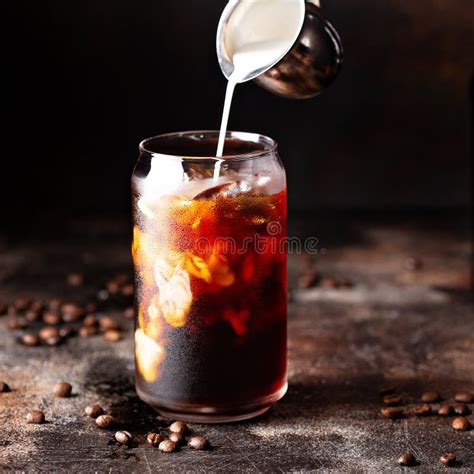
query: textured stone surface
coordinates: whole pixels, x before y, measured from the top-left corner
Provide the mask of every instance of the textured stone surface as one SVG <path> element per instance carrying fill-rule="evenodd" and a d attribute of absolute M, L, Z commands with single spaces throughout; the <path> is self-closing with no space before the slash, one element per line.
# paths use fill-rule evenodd
<path fill-rule="evenodd" d="M 355 286 L 338 290 L 317 287 L 306 291 L 293 290 L 289 311 L 290 388 L 286 396 L 269 412 L 256 420 L 228 425 L 191 425 L 194 432 L 207 436 L 213 447 L 210 451 L 198 452 L 184 448 L 173 454 L 165 454 L 145 444 L 145 433 L 169 426 L 137 398 L 133 384 L 132 322 L 120 319 L 127 329 L 124 340 L 110 344 L 99 337 L 75 338 L 58 347 L 22 347 L 6 329 L 7 316 L 0 318 L 0 379 L 8 383 L 13 391 L 0 394 L 0 465 L 3 470 L 101 472 L 239 471 L 358 470 L 386 471 L 400 468 L 395 461 L 407 449 L 415 454 L 424 472 L 444 471 L 438 456 L 447 451 L 457 452 L 459 472 L 474 471 L 473 432 L 457 433 L 450 426 L 451 417 L 409 417 L 394 421 L 379 417 L 380 399 L 376 388 L 384 382 L 396 384 L 408 402 L 417 402 L 423 390 L 438 390 L 446 400 L 458 389 L 474 389 L 474 328 L 473 307 L 469 295 L 469 244 L 464 231 L 453 223 L 369 224 L 359 222 L 336 227 L 296 222 L 293 227 L 300 236 L 313 233 L 312 225 L 319 227 L 320 247 L 328 250 L 312 260 L 297 255 L 290 258 L 290 286 L 304 265 L 315 265 L 322 277 L 348 278 Z M 0 239 L 0 303 L 22 295 L 41 297 L 61 296 L 80 300 L 92 296 L 98 284 L 113 273 L 129 269 L 127 223 L 113 226 L 91 222 L 70 227 L 71 240 L 43 238 L 34 243 L 22 243 L 22 239 Z M 93 420 L 82 415 L 85 406 L 97 401 L 117 418 L 120 428 L 130 431 L 138 443 L 133 447 L 120 446 L 113 440 L 114 430 L 98 430 Z M 73 384 L 73 397 L 65 399 L 52 397 L 52 385 L 61 378 Z M 27 425 L 24 418 L 31 407 L 45 410 L 47 424 Z M 65 275 L 71 271 L 85 272 L 88 283 L 80 288 L 67 287 Z M 412 273 L 403 268 L 406 256 L 416 255 L 423 259 L 423 269 Z"/>

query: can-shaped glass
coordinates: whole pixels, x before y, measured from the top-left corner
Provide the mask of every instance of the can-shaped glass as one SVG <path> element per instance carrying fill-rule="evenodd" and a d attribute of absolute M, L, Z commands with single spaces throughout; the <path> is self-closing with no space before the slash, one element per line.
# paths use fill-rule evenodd
<path fill-rule="evenodd" d="M 218 131 L 197 131 L 161 135 L 142 141 L 139 146 L 140 154 L 132 176 L 133 216 L 133 237 L 132 252 L 135 271 L 136 294 L 135 299 L 136 322 L 135 335 L 136 386 L 139 397 L 163 415 L 185 421 L 220 422 L 241 420 L 261 414 L 285 394 L 287 387 L 287 281 L 286 256 L 286 176 L 275 142 L 267 137 L 251 133 L 227 132 L 224 157 L 216 158 Z"/>

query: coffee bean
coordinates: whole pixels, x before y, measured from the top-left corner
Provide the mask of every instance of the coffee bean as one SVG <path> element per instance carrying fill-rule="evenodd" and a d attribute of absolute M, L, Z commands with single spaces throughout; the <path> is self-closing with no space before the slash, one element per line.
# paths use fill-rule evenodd
<path fill-rule="evenodd" d="M 63 381 L 60 381 L 55 384 L 53 388 L 53 392 L 54 396 L 62 398 L 65 398 L 70 397 L 72 390 L 72 385 L 67 382 Z"/>
<path fill-rule="evenodd" d="M 345 289 L 354 287 L 353 286 L 353 283 L 346 279 L 342 279 L 337 282 L 337 288 Z"/>
<path fill-rule="evenodd" d="M 8 306 L 4 304 L 1 304 L 0 302 L 0 316 L 6 315 L 8 311 Z"/>
<path fill-rule="evenodd" d="M 31 307 L 32 301 L 30 298 L 26 298 L 25 297 L 17 299 L 14 303 L 14 307 L 18 310 L 21 311 L 25 311 Z"/>
<path fill-rule="evenodd" d="M 425 403 L 415 407 L 410 411 L 416 416 L 426 416 L 430 415 L 432 411 L 430 405 L 429 405 Z"/>
<path fill-rule="evenodd" d="M 82 337 L 88 337 L 93 336 L 98 334 L 98 328 L 94 326 L 82 326 L 79 330 L 79 335 Z"/>
<path fill-rule="evenodd" d="M 406 453 L 401 454 L 398 459 L 397 461 L 399 465 L 406 466 L 412 466 L 416 464 L 416 462 L 415 458 L 413 454 L 408 452 L 404 452 Z"/>
<path fill-rule="evenodd" d="M 45 304 L 41 301 L 38 300 L 33 302 L 32 303 L 30 307 L 31 310 L 40 312 L 44 311 L 45 307 Z"/>
<path fill-rule="evenodd" d="M 88 314 L 88 315 L 84 317 L 83 324 L 85 326 L 91 327 L 92 326 L 96 326 L 98 321 L 97 320 L 96 316 L 92 314 Z"/>
<path fill-rule="evenodd" d="M 34 333 L 26 333 L 22 336 L 21 340 L 23 344 L 30 347 L 37 346 L 39 345 L 40 341 L 38 335 Z"/>
<path fill-rule="evenodd" d="M 184 422 L 180 421 L 175 421 L 170 425 L 169 430 L 172 432 L 184 434 L 185 433 L 187 429 L 187 425 Z"/>
<path fill-rule="evenodd" d="M 101 415 L 102 415 L 104 411 L 100 405 L 98 404 L 93 404 L 86 406 L 86 407 L 84 411 L 85 415 L 90 417 L 92 418 L 96 418 Z"/>
<path fill-rule="evenodd" d="M 169 439 L 178 445 L 179 444 L 183 443 L 184 439 L 185 439 L 183 433 L 171 432 L 169 436 Z"/>
<path fill-rule="evenodd" d="M 64 322 L 74 322 L 78 321 L 82 318 L 84 314 L 84 310 L 79 305 L 71 303 L 66 303 L 61 306 L 61 311 Z"/>
<path fill-rule="evenodd" d="M 134 312 L 134 308 L 132 307 L 128 307 L 124 310 L 123 314 L 125 318 L 129 319 L 133 319 L 135 314 Z"/>
<path fill-rule="evenodd" d="M 209 448 L 209 443 L 207 439 L 201 436 L 192 436 L 189 440 L 187 445 L 191 448 L 198 450 L 204 450 Z"/>
<path fill-rule="evenodd" d="M 7 314 L 11 316 L 14 316 L 19 314 L 19 310 L 13 305 L 9 305 L 7 310 Z"/>
<path fill-rule="evenodd" d="M 440 396 L 438 392 L 432 391 L 427 391 L 422 394 L 421 399 L 423 402 L 430 403 L 434 403 L 440 400 Z"/>
<path fill-rule="evenodd" d="M 116 422 L 113 416 L 105 414 L 101 415 L 96 418 L 96 423 L 97 427 L 104 429 L 110 428 L 110 427 L 114 426 Z"/>
<path fill-rule="evenodd" d="M 66 326 L 68 325 L 61 327 L 59 330 L 59 336 L 64 339 L 72 336 L 73 334 L 74 336 L 75 330 L 70 326 Z"/>
<path fill-rule="evenodd" d="M 27 414 L 26 418 L 26 422 L 30 424 L 41 424 L 45 422 L 45 416 L 43 412 L 39 410 L 33 410 Z"/>
<path fill-rule="evenodd" d="M 387 395 L 383 397 L 383 403 L 388 406 L 392 406 L 399 405 L 401 402 L 401 397 L 397 395 Z"/>
<path fill-rule="evenodd" d="M 448 466 L 453 466 L 456 462 L 456 455 L 453 453 L 445 453 L 440 456 L 440 462 L 445 465 Z"/>
<path fill-rule="evenodd" d="M 97 311 L 97 305 L 94 303 L 87 303 L 85 307 L 86 312 L 89 313 L 93 313 Z"/>
<path fill-rule="evenodd" d="M 412 256 L 405 258 L 404 264 L 404 268 L 409 271 L 415 271 L 420 270 L 423 266 L 423 261 L 418 257 Z"/>
<path fill-rule="evenodd" d="M 59 333 L 58 329 L 52 326 L 45 326 L 39 330 L 39 336 L 42 341 L 47 341 L 45 340 L 59 338 Z"/>
<path fill-rule="evenodd" d="M 396 387 L 392 385 L 381 385 L 378 387 L 378 391 L 381 396 L 392 394 L 396 391 Z"/>
<path fill-rule="evenodd" d="M 397 418 L 401 418 L 403 415 L 403 409 L 399 407 L 382 407 L 380 411 L 381 415 L 386 418 L 396 419 Z"/>
<path fill-rule="evenodd" d="M 28 325 L 24 319 L 20 318 L 14 318 L 9 320 L 8 324 L 8 328 L 11 330 L 20 330 L 24 329 L 28 327 Z"/>
<path fill-rule="evenodd" d="M 165 439 L 159 443 L 158 449 L 163 452 L 168 453 L 174 452 L 176 449 L 176 443 L 168 439 Z"/>
<path fill-rule="evenodd" d="M 443 416 L 450 416 L 453 412 L 453 408 L 451 405 L 444 403 L 445 404 L 441 404 L 438 409 L 438 415 Z"/>
<path fill-rule="evenodd" d="M 471 425 L 468 419 L 463 416 L 458 416 L 460 417 L 456 417 L 452 422 L 452 428 L 458 431 L 468 431 L 471 427 Z"/>
<path fill-rule="evenodd" d="M 104 334 L 104 339 L 110 342 L 117 342 L 121 340 L 122 338 L 122 332 L 118 330 L 110 329 L 111 330 L 107 330 Z"/>
<path fill-rule="evenodd" d="M 122 295 L 126 297 L 130 297 L 134 295 L 134 285 L 132 284 L 127 284 L 122 287 L 121 290 Z"/>
<path fill-rule="evenodd" d="M 50 337 L 46 338 L 43 342 L 45 342 L 43 343 L 49 346 L 56 346 L 60 344 L 61 343 L 61 339 L 59 335 L 58 336 Z"/>
<path fill-rule="evenodd" d="M 102 332 L 103 331 L 112 330 L 116 330 L 120 329 L 120 325 L 118 323 L 113 317 L 109 316 L 103 316 L 99 321 L 99 326 Z"/>
<path fill-rule="evenodd" d="M 109 293 L 114 295 L 118 293 L 120 289 L 120 285 L 116 282 L 114 281 L 110 281 L 106 284 L 106 288 Z"/>
<path fill-rule="evenodd" d="M 160 434 L 154 433 L 148 433 L 147 436 L 147 443 L 151 446 L 156 447 L 160 446 L 159 445 L 164 439 Z"/>
<path fill-rule="evenodd" d="M 133 439 L 133 437 L 130 432 L 121 430 L 123 431 L 117 431 L 115 434 L 115 440 L 121 444 L 127 445 L 131 443 Z"/>
<path fill-rule="evenodd" d="M 454 405 L 454 410 L 455 414 L 460 415 L 468 415 L 470 414 L 470 410 L 468 406 L 466 404 L 462 403 L 458 403 Z"/>
<path fill-rule="evenodd" d="M 297 281 L 297 287 L 302 290 L 310 288 L 314 286 L 318 283 L 319 278 L 317 273 L 316 272 L 312 270 L 308 270 L 299 277 Z"/>
<path fill-rule="evenodd" d="M 10 388 L 8 384 L 4 382 L 0 382 L 0 393 L 10 392 Z"/>
<path fill-rule="evenodd" d="M 50 300 L 48 304 L 49 309 L 55 311 L 59 310 L 62 305 L 63 305 L 63 301 L 61 299 L 57 298 L 54 298 Z"/>
<path fill-rule="evenodd" d="M 29 309 L 25 314 L 25 319 L 29 322 L 37 322 L 41 320 L 41 313 L 40 311 Z"/>
<path fill-rule="evenodd" d="M 472 403 L 474 400 L 474 396 L 472 392 L 466 390 L 462 390 L 462 391 L 457 392 L 454 397 L 454 398 L 457 402 L 468 403 Z"/>
<path fill-rule="evenodd" d="M 332 289 L 337 287 L 337 281 L 334 279 L 328 278 L 326 278 L 321 281 L 321 286 L 324 288 Z"/>
<path fill-rule="evenodd" d="M 59 314 L 54 311 L 48 310 L 50 311 L 46 311 L 43 315 L 43 321 L 47 324 L 52 325 L 56 325 L 60 323 L 61 322 L 61 318 Z"/>
<path fill-rule="evenodd" d="M 71 273 L 67 275 L 67 282 L 70 286 L 79 287 L 77 286 L 82 286 L 84 283 L 84 277 L 82 274 L 78 273 Z"/>

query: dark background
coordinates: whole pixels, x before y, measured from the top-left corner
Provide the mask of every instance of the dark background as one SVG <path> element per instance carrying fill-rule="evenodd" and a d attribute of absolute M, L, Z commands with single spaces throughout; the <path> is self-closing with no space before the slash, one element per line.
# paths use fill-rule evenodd
<path fill-rule="evenodd" d="M 65 213 L 69 216 L 91 213 L 121 214 L 129 211 L 129 177 L 137 155 L 137 144 L 143 138 L 166 131 L 218 128 L 226 84 L 215 58 L 215 31 L 225 0 L 175 1 L 143 0 L 21 1 L 11 2 L 5 19 L 11 30 L 4 45 L 4 131 L 1 187 L 4 221 L 10 225 L 42 215 Z M 290 212 L 466 212 L 470 199 L 471 113 L 470 82 L 472 75 L 474 2 L 470 0 L 323 0 L 323 12 L 338 29 L 345 45 L 346 58 L 342 73 L 331 89 L 316 99 L 300 102 L 278 98 L 250 83 L 238 87 L 230 122 L 230 129 L 260 132 L 274 137 L 280 144 L 281 154 L 288 172 Z"/>

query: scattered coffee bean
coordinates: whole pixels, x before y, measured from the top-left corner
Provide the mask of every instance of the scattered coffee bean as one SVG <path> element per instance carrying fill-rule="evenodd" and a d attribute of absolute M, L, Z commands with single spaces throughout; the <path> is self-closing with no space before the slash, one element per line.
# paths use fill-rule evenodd
<path fill-rule="evenodd" d="M 61 318 L 60 316 L 57 312 L 49 310 L 50 311 L 46 311 L 43 315 L 43 321 L 47 324 L 52 325 L 56 325 L 60 323 L 61 322 Z"/>
<path fill-rule="evenodd" d="M 164 439 L 160 434 L 154 433 L 148 433 L 147 436 L 147 443 L 151 446 L 156 447 L 160 446 L 159 445 Z"/>
<path fill-rule="evenodd" d="M 101 415 L 96 418 L 96 423 L 97 427 L 104 429 L 110 428 L 111 427 L 115 425 L 115 420 L 113 416 L 105 414 Z"/>
<path fill-rule="evenodd" d="M 115 440 L 121 444 L 127 445 L 131 443 L 133 439 L 133 437 L 130 432 L 126 431 L 117 431 L 115 434 Z"/>
<path fill-rule="evenodd" d="M 39 410 L 33 410 L 27 414 L 26 418 L 26 422 L 30 424 L 41 424 L 45 422 L 45 416 L 43 412 Z"/>
<path fill-rule="evenodd" d="M 456 417 L 452 422 L 452 428 L 458 431 L 468 431 L 471 427 L 471 425 L 468 419 L 463 416 L 458 416 L 460 417 Z"/>
<path fill-rule="evenodd" d="M 445 453 L 440 456 L 440 462 L 445 465 L 448 466 L 453 466 L 456 462 L 456 455 L 453 453 Z"/>
<path fill-rule="evenodd" d="M 337 282 L 337 287 L 343 289 L 351 288 L 353 287 L 353 283 L 346 279 L 342 279 Z"/>
<path fill-rule="evenodd" d="M 61 306 L 62 317 L 65 322 L 75 322 L 80 320 L 84 314 L 84 310 L 78 305 L 71 303 L 66 303 Z"/>
<path fill-rule="evenodd" d="M 58 336 L 50 337 L 46 338 L 43 342 L 45 342 L 43 343 L 49 346 L 56 346 L 60 344 L 61 342 L 61 338 L 58 334 Z"/>
<path fill-rule="evenodd" d="M 53 388 L 53 392 L 54 396 L 62 398 L 65 398 L 70 397 L 72 390 L 72 385 L 67 382 L 63 381 L 60 381 L 55 384 Z"/>
<path fill-rule="evenodd" d="M 59 310 L 62 305 L 63 305 L 63 301 L 61 299 L 57 298 L 54 298 L 50 300 L 48 304 L 49 309 L 54 311 Z"/>
<path fill-rule="evenodd" d="M 453 407 L 451 405 L 444 403 L 445 404 L 441 404 L 438 409 L 438 415 L 443 416 L 448 416 L 452 415 L 453 411 Z"/>
<path fill-rule="evenodd" d="M 85 415 L 90 417 L 92 418 L 96 418 L 101 415 L 102 415 L 104 411 L 100 405 L 98 404 L 93 404 L 86 406 L 86 407 L 84 411 Z"/>
<path fill-rule="evenodd" d="M 59 336 L 64 339 L 72 336 L 73 334 L 74 336 L 75 331 L 72 327 L 68 326 L 64 326 L 59 329 Z"/>
<path fill-rule="evenodd" d="M 431 414 L 432 412 L 430 405 L 429 405 L 425 403 L 415 407 L 410 411 L 416 416 L 427 416 Z"/>
<path fill-rule="evenodd" d="M 120 285 L 116 282 L 115 281 L 111 281 L 106 284 L 106 288 L 109 293 L 114 295 L 118 293 L 120 289 Z"/>
<path fill-rule="evenodd" d="M 472 403 L 474 400 L 474 396 L 472 392 L 466 390 L 462 390 L 462 391 L 457 392 L 454 397 L 454 398 L 457 402 L 466 403 Z"/>
<path fill-rule="evenodd" d="M 169 430 L 172 432 L 184 434 L 185 433 L 187 429 L 187 425 L 184 422 L 180 421 L 175 421 L 170 425 Z"/>
<path fill-rule="evenodd" d="M 134 308 L 132 307 L 128 307 L 124 310 L 123 314 L 125 318 L 129 319 L 133 319 L 134 317 Z"/>
<path fill-rule="evenodd" d="M 378 391 L 381 396 L 389 395 L 394 393 L 396 391 L 396 387 L 391 385 L 381 385 L 378 387 Z"/>
<path fill-rule="evenodd" d="M 204 450 L 209 448 L 209 443 L 207 439 L 201 436 L 192 436 L 189 440 L 187 445 L 191 448 L 198 450 Z"/>
<path fill-rule="evenodd" d="M 29 309 L 25 314 L 25 319 L 29 322 L 37 322 L 41 320 L 41 313 L 40 311 Z"/>
<path fill-rule="evenodd" d="M 58 329 L 52 326 L 44 326 L 44 327 L 40 329 L 39 334 L 40 339 L 44 341 L 51 339 L 59 338 L 59 333 Z"/>
<path fill-rule="evenodd" d="M 82 326 L 79 331 L 79 335 L 82 337 L 88 337 L 93 336 L 98 334 L 98 328 L 94 326 Z"/>
<path fill-rule="evenodd" d="M 14 318 L 9 320 L 8 324 L 8 328 L 11 330 L 20 330 L 24 329 L 28 327 L 28 325 L 24 319 L 18 318 Z"/>
<path fill-rule="evenodd" d="M 22 336 L 21 340 L 23 344 L 30 347 L 37 346 L 39 345 L 40 341 L 40 340 L 37 334 L 33 333 L 26 333 Z"/>
<path fill-rule="evenodd" d="M 158 449 L 163 452 L 168 453 L 174 452 L 176 449 L 176 443 L 168 439 L 165 439 L 159 443 Z"/>
<path fill-rule="evenodd" d="M 169 439 L 178 445 L 183 443 L 183 442 L 185 438 L 183 433 L 171 432 L 169 436 Z"/>
<path fill-rule="evenodd" d="M 434 403 L 440 400 L 440 396 L 438 392 L 432 391 L 427 391 L 422 394 L 421 399 L 423 402 L 430 403 Z"/>
<path fill-rule="evenodd" d="M 25 297 L 17 299 L 14 303 L 14 307 L 18 310 L 21 311 L 25 311 L 31 307 L 32 301 L 30 298 L 23 298 Z"/>
<path fill-rule="evenodd" d="M 84 319 L 83 321 L 83 325 L 89 327 L 98 325 L 97 324 L 97 320 L 96 316 L 92 314 L 88 314 Z"/>
<path fill-rule="evenodd" d="M 415 458 L 413 454 L 408 452 L 404 452 L 406 453 L 401 454 L 398 459 L 397 463 L 403 466 L 412 466 L 416 464 L 416 462 Z"/>
<path fill-rule="evenodd" d="M 70 286 L 79 287 L 77 286 L 82 286 L 84 283 L 84 277 L 82 274 L 78 273 L 71 273 L 67 275 L 67 282 Z"/>
<path fill-rule="evenodd" d="M 122 287 L 121 290 L 122 295 L 126 297 L 129 297 L 134 295 L 134 285 L 132 284 L 127 284 Z"/>
<path fill-rule="evenodd" d="M 32 303 L 30 307 L 31 310 L 41 312 L 45 309 L 45 304 L 41 301 L 37 300 Z"/>
<path fill-rule="evenodd" d="M 337 287 L 337 281 L 333 279 L 329 278 L 326 278 L 321 281 L 321 286 L 324 288 L 332 289 Z"/>
<path fill-rule="evenodd" d="M 423 261 L 419 258 L 414 256 L 410 256 L 405 259 L 404 264 L 404 268 L 409 271 L 415 271 L 420 270 L 423 266 Z"/>
<path fill-rule="evenodd" d="M 383 403 L 388 406 L 392 406 L 399 405 L 401 402 L 401 397 L 397 395 L 387 395 L 383 397 Z"/>
<path fill-rule="evenodd" d="M 0 382 L 0 393 L 10 392 L 10 388 L 8 384 L 4 382 Z"/>
<path fill-rule="evenodd" d="M 399 407 L 382 407 L 380 411 L 380 412 L 383 417 L 392 419 L 401 418 L 403 415 L 403 409 Z"/>
<path fill-rule="evenodd" d="M 109 316 L 103 316 L 99 321 L 99 326 L 102 332 L 103 331 L 112 330 L 116 330 L 120 329 L 120 325 L 118 323 L 113 317 Z"/>
<path fill-rule="evenodd" d="M 458 403 L 454 405 L 454 410 L 455 414 L 460 415 L 468 415 L 470 414 L 470 410 L 468 406 L 464 403 Z"/>
<path fill-rule="evenodd" d="M 117 342 L 121 340 L 122 338 L 122 332 L 119 330 L 109 329 L 111 330 L 107 330 L 104 334 L 104 339 L 111 342 Z"/>
<path fill-rule="evenodd" d="M 86 312 L 91 313 L 93 313 L 97 311 L 97 305 L 94 303 L 87 303 L 85 307 Z"/>
<path fill-rule="evenodd" d="M 297 281 L 297 287 L 302 290 L 310 288 L 314 286 L 318 283 L 319 278 L 317 273 L 316 272 L 312 270 L 308 270 L 299 277 Z"/>

